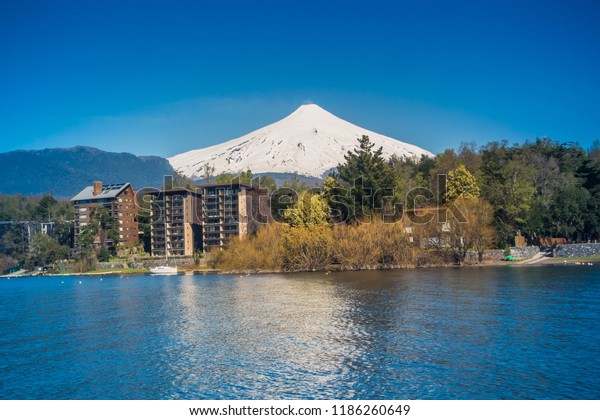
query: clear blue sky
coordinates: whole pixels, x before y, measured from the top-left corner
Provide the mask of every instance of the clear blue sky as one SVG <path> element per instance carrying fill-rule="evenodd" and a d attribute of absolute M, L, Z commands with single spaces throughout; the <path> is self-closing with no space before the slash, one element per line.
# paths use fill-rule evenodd
<path fill-rule="evenodd" d="M 439 152 L 467 141 L 484 142 L 503 139 L 515 142 L 546 136 L 562 141 L 577 141 L 586 148 L 600 136 L 600 1 L 377 1 L 170 1 L 121 1 L 3 1 L 0 6 L 0 151 L 88 145 L 108 150 L 168 156 L 228 140 L 282 118 L 303 103 L 314 102 L 342 118 L 372 130 Z"/>

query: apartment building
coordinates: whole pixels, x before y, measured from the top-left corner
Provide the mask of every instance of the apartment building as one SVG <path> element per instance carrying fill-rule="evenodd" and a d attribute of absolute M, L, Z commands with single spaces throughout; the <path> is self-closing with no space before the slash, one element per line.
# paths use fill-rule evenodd
<path fill-rule="evenodd" d="M 78 245 L 78 238 L 81 233 L 90 223 L 94 223 L 93 216 L 95 210 L 103 207 L 107 209 L 110 216 L 118 223 L 119 235 L 119 243 L 122 245 L 134 245 L 138 243 L 138 226 L 137 211 L 135 199 L 135 192 L 130 183 L 111 184 L 103 185 L 101 181 L 95 181 L 92 186 L 88 186 L 70 200 L 74 203 L 74 242 L 76 249 Z M 96 238 L 95 242 L 99 242 L 99 238 Z"/>
<path fill-rule="evenodd" d="M 260 226 L 270 221 L 271 216 L 267 191 L 239 183 L 232 184 L 201 185 L 203 199 L 202 204 L 203 242 L 203 250 L 208 251 L 213 249 L 226 247 L 227 243 L 234 237 L 244 237 L 257 231 Z"/>
<path fill-rule="evenodd" d="M 181 256 L 192 256 L 195 249 L 202 249 L 202 232 L 200 206 L 201 193 L 183 188 L 174 188 L 174 189 L 155 191 L 148 193 L 153 197 L 151 215 L 151 249 L 152 255 Z"/>
<path fill-rule="evenodd" d="M 193 255 L 193 250 L 208 251 L 225 247 L 232 238 L 246 236 L 255 232 L 263 224 L 269 222 L 271 218 L 267 191 L 238 183 L 216 184 L 198 186 L 194 192 L 183 188 L 158 191 L 151 193 L 154 197 L 152 215 L 152 255 Z"/>

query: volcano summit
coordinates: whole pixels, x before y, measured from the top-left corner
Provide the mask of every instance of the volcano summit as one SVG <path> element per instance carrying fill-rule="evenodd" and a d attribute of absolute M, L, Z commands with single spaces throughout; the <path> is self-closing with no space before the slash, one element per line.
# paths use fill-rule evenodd
<path fill-rule="evenodd" d="M 281 120 L 238 138 L 211 147 L 189 151 L 172 157 L 168 159 L 173 168 L 182 174 L 192 178 L 200 178 L 203 165 L 207 163 L 214 166 L 217 172 L 236 173 L 249 169 L 254 173 L 293 173 L 313 177 L 322 177 L 329 171 L 344 161 L 345 154 L 358 146 L 357 139 L 367 134 L 376 148 L 383 147 L 383 156 L 388 157 L 394 155 L 418 158 L 422 155 L 434 156 L 432 153 L 412 144 L 402 142 L 360 127 L 337 117 L 315 104 L 301 106 L 291 114 Z"/>

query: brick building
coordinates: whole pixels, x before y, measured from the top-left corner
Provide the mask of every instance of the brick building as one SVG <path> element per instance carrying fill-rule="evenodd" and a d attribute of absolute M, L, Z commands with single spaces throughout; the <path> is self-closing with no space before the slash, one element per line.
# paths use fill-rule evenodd
<path fill-rule="evenodd" d="M 133 245 L 138 244 L 138 226 L 137 211 L 135 199 L 135 193 L 130 183 L 113 184 L 103 185 L 101 181 L 95 181 L 92 186 L 88 186 L 75 196 L 71 200 L 74 206 L 74 244 L 77 249 L 79 236 L 86 226 L 93 222 L 93 214 L 96 209 L 103 207 L 107 209 L 110 216 L 118 223 L 119 237 L 119 244 L 124 245 L 128 244 Z"/>

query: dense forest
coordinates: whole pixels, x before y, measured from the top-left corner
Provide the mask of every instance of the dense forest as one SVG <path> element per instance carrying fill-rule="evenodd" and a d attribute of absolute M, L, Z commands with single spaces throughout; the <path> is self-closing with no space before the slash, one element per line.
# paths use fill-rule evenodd
<path fill-rule="evenodd" d="M 435 177 L 439 174 L 448 174 L 446 186 L 447 192 L 451 193 L 451 174 L 463 167 L 471 174 L 481 197 L 491 205 L 493 210 L 493 225 L 497 233 L 499 247 L 510 245 L 515 235 L 520 232 L 532 244 L 538 244 L 541 237 L 562 237 L 572 240 L 585 240 L 598 239 L 600 232 L 600 142 L 596 141 L 588 152 L 575 144 L 563 144 L 545 138 L 510 146 L 507 142 L 492 142 L 477 150 L 474 145 L 462 145 L 458 151 L 448 150 L 432 159 L 422 159 L 417 165 L 404 161 L 396 162 L 400 173 L 404 170 L 408 175 L 397 184 L 404 189 L 411 179 L 420 179 L 436 192 Z M 443 203 L 444 195 L 437 189 L 438 196 Z"/>
<path fill-rule="evenodd" d="M 107 152 L 89 147 L 78 146 L 70 148 L 61 148 L 27 151 L 13 151 L 5 153 L 0 153 L 0 177 L 3 181 L 0 185 L 0 194 L 42 195 L 50 192 L 54 197 L 65 198 L 73 196 L 83 188 L 96 180 L 101 180 L 106 184 L 122 182 L 129 182 L 137 188 L 148 187 L 156 187 L 160 185 L 165 174 L 171 173 L 173 169 L 166 159 L 152 156 L 138 156 L 128 153 L 119 153 Z"/>

